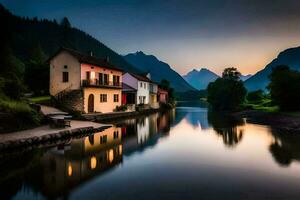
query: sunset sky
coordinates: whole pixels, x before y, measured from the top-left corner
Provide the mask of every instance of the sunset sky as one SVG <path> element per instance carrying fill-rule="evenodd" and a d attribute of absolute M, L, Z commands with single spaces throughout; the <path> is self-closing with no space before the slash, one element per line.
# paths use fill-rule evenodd
<path fill-rule="evenodd" d="M 64 15 L 68 17 L 72 25 L 90 34 L 120 54 L 125 54 L 142 50 L 147 54 L 152 54 L 171 65 L 179 74 L 184 74 L 195 68 L 205 67 L 219 74 L 226 67 L 236 66 L 243 74 L 254 73 L 261 69 L 283 50 L 290 47 L 300 46 L 300 0 L 211 0 L 207 1 L 201 0 L 196 1 L 184 0 L 156 0 L 150 1 L 126 0 L 86 0 L 82 1 L 76 0 L 63 1 L 59 0 L 0 0 L 11 12 L 17 15 L 61 20 Z"/>

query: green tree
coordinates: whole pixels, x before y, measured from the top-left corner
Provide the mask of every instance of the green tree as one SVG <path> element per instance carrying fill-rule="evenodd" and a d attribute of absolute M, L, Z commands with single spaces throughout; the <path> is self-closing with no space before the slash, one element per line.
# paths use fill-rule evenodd
<path fill-rule="evenodd" d="M 64 17 L 61 22 L 60 25 L 64 27 L 65 28 L 71 28 L 71 24 L 68 19 L 67 17 Z"/>
<path fill-rule="evenodd" d="M 8 98 L 15 99 L 19 99 L 23 90 L 23 87 L 21 82 L 22 68 L 22 62 L 15 57 L 12 52 L 11 47 L 12 28 L 9 19 L 8 21 L 4 20 L 3 16 L 2 15 L 3 13 L 1 12 L 0 17 L 1 23 L 3 26 L 2 35 L 0 39 L 1 39 L 0 51 L 0 94 L 1 98 L 10 97 Z M 1 11 L 4 9 L 0 7 Z"/>
<path fill-rule="evenodd" d="M 25 82 L 31 91 L 33 91 L 36 95 L 47 94 L 49 90 L 49 67 L 47 63 L 46 64 L 46 59 L 47 57 L 43 51 L 40 45 L 37 46 L 37 47 L 33 49 L 31 56 L 31 58 L 26 65 L 24 78 Z"/>
<path fill-rule="evenodd" d="M 289 67 L 284 65 L 280 65 L 280 66 L 275 67 L 269 77 L 270 79 L 270 83 L 268 86 L 269 91 L 270 89 L 271 99 L 277 104 L 278 104 L 281 110 L 300 110 L 300 72 L 291 70 L 290 69 Z"/>
<path fill-rule="evenodd" d="M 225 79 L 233 80 L 238 81 L 240 80 L 241 73 L 238 71 L 236 70 L 238 69 L 231 67 L 233 68 L 228 68 L 224 69 L 223 73 L 222 74 L 222 78 Z"/>
<path fill-rule="evenodd" d="M 257 90 L 255 91 L 249 92 L 247 95 L 247 100 L 251 102 L 259 102 L 264 98 L 264 94 L 262 90 Z"/>
<path fill-rule="evenodd" d="M 244 102 L 245 98 L 247 92 L 244 86 L 242 81 L 239 78 L 240 73 L 234 68 L 226 68 L 223 73 L 222 78 L 219 78 L 215 81 L 210 83 L 207 88 L 208 95 L 207 99 L 211 106 L 213 110 L 228 111 L 230 111 L 238 109 L 240 105 Z"/>

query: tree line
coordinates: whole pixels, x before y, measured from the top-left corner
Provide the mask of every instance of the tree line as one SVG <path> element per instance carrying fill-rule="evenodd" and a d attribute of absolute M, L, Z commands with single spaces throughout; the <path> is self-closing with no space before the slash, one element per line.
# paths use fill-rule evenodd
<path fill-rule="evenodd" d="M 300 110 L 300 72 L 291 69 L 285 65 L 279 65 L 273 69 L 269 77 L 270 82 L 267 88 L 269 93 L 265 93 L 261 90 L 256 91 L 248 92 L 244 86 L 243 81 L 240 80 L 240 72 L 235 68 L 226 68 L 223 73 L 221 78 L 219 78 L 215 81 L 210 83 L 207 88 L 207 100 L 210 104 L 213 110 L 224 111 L 234 111 L 242 109 L 245 102 L 251 102 L 255 103 L 262 102 L 264 98 L 268 98 L 272 101 L 267 101 L 264 105 L 277 105 L 281 111 L 291 111 Z"/>

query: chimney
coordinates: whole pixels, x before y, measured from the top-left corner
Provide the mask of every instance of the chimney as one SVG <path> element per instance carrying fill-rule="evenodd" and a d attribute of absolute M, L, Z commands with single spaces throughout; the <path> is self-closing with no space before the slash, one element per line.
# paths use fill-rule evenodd
<path fill-rule="evenodd" d="M 109 56 L 106 56 L 106 62 L 109 62 Z"/>
<path fill-rule="evenodd" d="M 89 51 L 89 55 L 91 56 L 95 56 L 93 54 L 93 51 Z"/>

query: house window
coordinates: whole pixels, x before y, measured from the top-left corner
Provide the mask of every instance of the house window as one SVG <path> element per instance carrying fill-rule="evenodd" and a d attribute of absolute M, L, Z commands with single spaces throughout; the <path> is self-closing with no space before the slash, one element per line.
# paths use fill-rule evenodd
<path fill-rule="evenodd" d="M 139 96 L 139 100 L 140 102 L 138 103 L 143 104 L 145 103 L 145 98 L 147 97 L 143 96 Z"/>
<path fill-rule="evenodd" d="M 99 81 L 100 85 L 103 85 L 103 73 L 99 73 Z"/>
<path fill-rule="evenodd" d="M 100 144 L 108 143 L 107 142 L 107 135 L 103 135 L 105 136 L 101 136 L 100 139 Z"/>
<path fill-rule="evenodd" d="M 114 94 L 114 102 L 119 102 L 119 95 L 118 94 Z"/>
<path fill-rule="evenodd" d="M 89 80 L 90 80 L 91 76 L 90 75 L 90 71 L 87 71 L 86 74 L 86 79 Z"/>
<path fill-rule="evenodd" d="M 115 86 L 119 86 L 120 84 L 120 77 L 115 75 L 113 75 L 113 85 Z"/>
<path fill-rule="evenodd" d="M 142 83 L 141 81 L 140 86 L 142 89 Z"/>
<path fill-rule="evenodd" d="M 104 74 L 104 84 L 107 85 L 108 85 L 108 74 Z"/>
<path fill-rule="evenodd" d="M 114 131 L 114 139 L 117 139 L 119 134 L 118 131 Z"/>
<path fill-rule="evenodd" d="M 100 102 L 107 102 L 107 94 L 100 94 Z"/>
<path fill-rule="evenodd" d="M 144 87 L 146 90 L 146 83 L 144 83 Z"/>
<path fill-rule="evenodd" d="M 63 83 L 64 82 L 68 82 L 69 80 L 69 76 L 68 72 L 63 72 L 62 76 L 63 74 L 62 78 Z"/>
<path fill-rule="evenodd" d="M 69 67 L 66 65 L 64 65 L 64 69 L 67 69 Z"/>

